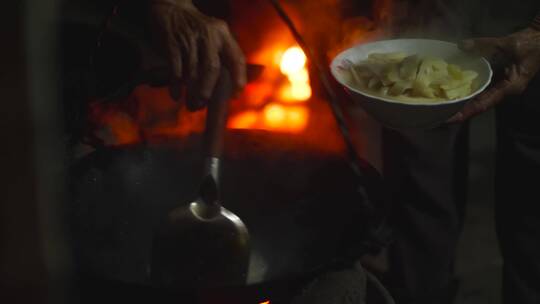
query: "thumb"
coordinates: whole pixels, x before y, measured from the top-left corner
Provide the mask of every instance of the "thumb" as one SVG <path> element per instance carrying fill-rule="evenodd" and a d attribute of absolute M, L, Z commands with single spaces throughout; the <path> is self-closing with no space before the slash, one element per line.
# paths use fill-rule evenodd
<path fill-rule="evenodd" d="M 479 55 L 486 56 L 491 56 L 505 48 L 505 38 L 499 38 L 485 37 L 483 38 L 467 39 L 460 42 L 458 45 L 459 48 L 467 52 L 471 52 Z"/>
<path fill-rule="evenodd" d="M 468 39 L 461 41 L 458 45 L 459 48 L 464 51 L 475 55 L 485 57 L 493 64 L 500 65 L 508 62 L 509 58 L 507 45 L 508 46 L 507 40 L 505 37 L 501 38 L 496 38 L 487 37 L 483 38 Z"/>
<path fill-rule="evenodd" d="M 460 49 L 468 52 L 473 51 L 476 45 L 475 40 L 473 39 L 467 39 L 459 42 L 458 46 Z"/>

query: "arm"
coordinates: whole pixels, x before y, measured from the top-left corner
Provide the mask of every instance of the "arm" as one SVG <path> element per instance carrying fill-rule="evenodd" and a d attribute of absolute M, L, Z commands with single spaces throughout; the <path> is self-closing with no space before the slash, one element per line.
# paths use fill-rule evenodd
<path fill-rule="evenodd" d="M 504 75 L 503 79 L 481 94 L 476 98 L 468 103 L 462 110 L 449 120 L 449 122 L 460 122 L 483 112 L 493 107 L 504 100 L 508 97 L 522 94 L 527 88 L 529 83 L 536 75 L 540 69 L 540 15 L 539 13 L 530 26 L 523 30 L 505 37 L 489 38 L 480 38 L 463 41 L 461 45 L 462 49 L 485 56 L 493 61 L 496 58 L 507 58 L 507 62 L 504 66 Z"/>

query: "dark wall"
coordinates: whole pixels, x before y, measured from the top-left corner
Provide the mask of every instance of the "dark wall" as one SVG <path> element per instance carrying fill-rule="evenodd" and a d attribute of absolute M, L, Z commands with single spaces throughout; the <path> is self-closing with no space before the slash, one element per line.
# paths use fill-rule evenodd
<path fill-rule="evenodd" d="M 63 148 L 59 129 L 61 108 L 57 97 L 58 87 L 55 56 L 56 20 L 56 1 L 27 0 L 4 3 L 0 15 L 0 20 L 5 23 L 0 28 L 1 36 L 5 44 L 0 51 L 0 90 L 2 98 L 2 117 L 0 125 L 0 138 L 3 144 L 0 160 L 2 192 L 0 200 L 0 303 L 64 303 L 64 270 L 69 258 L 63 250 L 63 229 L 60 218 L 63 196 Z"/>
<path fill-rule="evenodd" d="M 24 21 L 24 1 L 10 1 L 10 5 L 3 4 L 0 14 L 0 20 L 5 23 L 0 28 L 0 36 L 10 47 L 2 47 L 0 53 L 0 91 L 3 98 L 0 123 L 0 138 L 2 142 L 2 150 L 0 160 L 2 192 L 0 202 L 0 302 L 9 303 L 14 298 L 20 299 L 20 303 L 38 303 L 39 299 L 45 299 L 47 282 L 44 262 L 41 252 L 41 243 L 38 224 L 38 205 L 37 205 L 35 164 L 33 155 L 34 147 L 34 134 L 28 83 L 28 63 L 26 54 L 24 29 L 21 25 Z"/>

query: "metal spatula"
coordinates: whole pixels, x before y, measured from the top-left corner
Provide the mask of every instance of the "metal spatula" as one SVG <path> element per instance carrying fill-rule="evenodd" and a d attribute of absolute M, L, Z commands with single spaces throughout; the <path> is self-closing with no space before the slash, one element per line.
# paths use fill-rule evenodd
<path fill-rule="evenodd" d="M 152 263 L 152 280 L 155 285 L 175 288 L 209 287 L 244 284 L 246 280 L 249 261 L 249 235 L 246 227 L 240 218 L 222 206 L 219 194 L 219 171 L 227 113 L 227 105 L 232 93 L 232 82 L 227 71 L 222 72 L 213 97 L 209 103 L 206 127 L 204 135 L 204 145 L 206 160 L 198 198 L 189 204 L 183 205 L 171 211 L 160 228 L 155 235 L 154 240 Z"/>

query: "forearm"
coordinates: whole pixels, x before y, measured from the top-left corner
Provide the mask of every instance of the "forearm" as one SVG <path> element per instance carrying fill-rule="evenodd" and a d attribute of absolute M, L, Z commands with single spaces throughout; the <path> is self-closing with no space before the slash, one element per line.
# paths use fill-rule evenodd
<path fill-rule="evenodd" d="M 540 11 L 536 16 L 532 23 L 531 23 L 530 27 L 538 31 L 540 31 Z"/>

